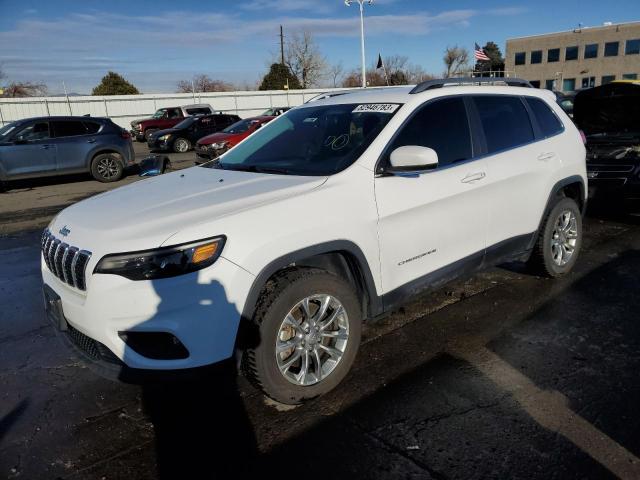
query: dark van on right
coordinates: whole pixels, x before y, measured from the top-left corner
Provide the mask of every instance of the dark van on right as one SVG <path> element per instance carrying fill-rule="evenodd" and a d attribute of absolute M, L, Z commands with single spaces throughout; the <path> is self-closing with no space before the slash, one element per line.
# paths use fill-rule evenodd
<path fill-rule="evenodd" d="M 574 102 L 573 120 L 586 137 L 587 159 L 587 171 L 589 182 L 590 196 L 606 198 L 624 198 L 630 200 L 640 200 L 640 81 L 616 81 L 605 85 L 581 91 L 576 96 Z"/>

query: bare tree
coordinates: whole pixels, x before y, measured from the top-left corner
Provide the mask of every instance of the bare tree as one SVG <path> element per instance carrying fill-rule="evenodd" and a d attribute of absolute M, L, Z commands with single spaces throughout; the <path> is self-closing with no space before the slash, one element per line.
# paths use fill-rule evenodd
<path fill-rule="evenodd" d="M 233 86 L 230 84 L 221 80 L 215 79 L 211 79 L 208 75 L 202 74 L 194 76 L 192 81 L 188 80 L 182 80 L 177 83 L 177 89 L 178 93 L 190 93 L 194 93 L 213 92 L 233 91 Z"/>
<path fill-rule="evenodd" d="M 325 58 L 321 53 L 311 34 L 307 31 L 302 34 L 296 33 L 292 35 L 290 40 L 287 44 L 285 55 L 285 62 L 291 71 L 299 80 L 302 88 L 307 88 L 318 84 L 325 72 L 327 63 Z"/>
<path fill-rule="evenodd" d="M 13 98 L 22 97 L 45 96 L 48 90 L 45 84 L 40 83 L 22 82 L 11 82 L 4 90 L 4 96 Z"/>
<path fill-rule="evenodd" d="M 332 80 L 334 88 L 338 87 L 344 75 L 344 68 L 342 62 L 332 65 L 329 69 L 329 75 Z"/>
<path fill-rule="evenodd" d="M 2 68 L 2 64 L 0 64 L 0 81 L 5 78 L 6 78 L 6 76 Z"/>
<path fill-rule="evenodd" d="M 452 47 L 447 47 L 443 58 L 446 68 L 444 75 L 447 78 L 457 75 L 466 68 L 468 67 L 469 58 L 469 54 L 467 50 L 456 45 Z"/>

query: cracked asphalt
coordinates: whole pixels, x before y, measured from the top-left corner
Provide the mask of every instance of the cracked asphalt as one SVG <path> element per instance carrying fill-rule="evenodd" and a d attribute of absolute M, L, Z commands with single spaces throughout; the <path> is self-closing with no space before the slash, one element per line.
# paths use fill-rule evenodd
<path fill-rule="evenodd" d="M 395 313 L 365 328 L 364 341 L 352 372 L 335 391 L 300 407 L 290 409 L 269 401 L 237 375 L 233 363 L 221 364 L 198 381 L 139 386 L 112 382 L 95 375 L 66 350 L 43 315 L 38 245 L 40 230 L 63 205 L 99 191 L 104 187 L 88 179 L 28 183 L 0 197 L 0 443 L 0 478 L 49 479 L 108 479 L 239 478 L 250 475 L 302 475 L 307 478 L 446 479 L 516 478 L 565 479 L 640 478 L 640 304 L 640 218 L 630 215 L 613 218 L 596 214 L 586 218 L 584 247 L 574 273 L 558 281 L 528 275 L 518 263 L 493 269 L 421 297 Z M 38 215 L 19 217 L 18 205 L 26 205 Z"/>

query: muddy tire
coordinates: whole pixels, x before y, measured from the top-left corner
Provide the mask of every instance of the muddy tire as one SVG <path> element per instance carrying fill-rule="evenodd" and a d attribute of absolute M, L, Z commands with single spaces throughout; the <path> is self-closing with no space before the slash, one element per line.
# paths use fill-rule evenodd
<path fill-rule="evenodd" d="M 259 346 L 246 350 L 243 361 L 243 371 L 250 381 L 272 399 L 285 404 L 296 404 L 329 392 L 342 381 L 352 366 L 360 343 L 362 318 L 361 308 L 356 294 L 350 285 L 339 277 L 319 269 L 291 269 L 276 275 L 267 285 L 257 306 L 254 319 L 260 334 Z"/>
<path fill-rule="evenodd" d="M 124 168 L 121 156 L 115 153 L 104 153 L 96 156 L 93 160 L 91 166 L 91 175 L 97 180 L 104 183 L 108 183 L 117 181 L 121 179 L 124 172 Z"/>
<path fill-rule="evenodd" d="M 579 206 L 572 198 L 561 197 L 547 215 L 543 223 L 533 251 L 528 263 L 529 269 L 534 273 L 554 278 L 565 275 L 571 271 L 577 260 L 582 244 L 582 218 Z"/>

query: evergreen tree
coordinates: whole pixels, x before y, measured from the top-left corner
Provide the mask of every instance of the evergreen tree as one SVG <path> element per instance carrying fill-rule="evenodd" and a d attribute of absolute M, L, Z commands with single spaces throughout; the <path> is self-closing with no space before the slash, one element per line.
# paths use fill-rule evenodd
<path fill-rule="evenodd" d="M 127 81 L 119 74 L 110 71 L 108 74 L 103 77 L 100 84 L 93 89 L 92 95 L 127 95 L 138 94 L 140 93 L 136 87 Z"/>
<path fill-rule="evenodd" d="M 294 76 L 288 67 L 280 63 L 272 64 L 268 73 L 264 77 L 259 87 L 259 90 L 284 90 L 288 80 L 289 89 L 300 89 L 301 87 L 300 83 L 295 75 Z"/>

